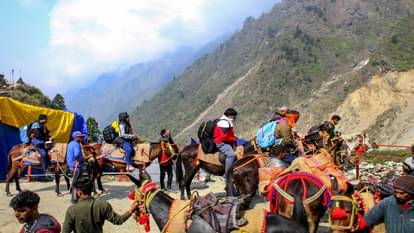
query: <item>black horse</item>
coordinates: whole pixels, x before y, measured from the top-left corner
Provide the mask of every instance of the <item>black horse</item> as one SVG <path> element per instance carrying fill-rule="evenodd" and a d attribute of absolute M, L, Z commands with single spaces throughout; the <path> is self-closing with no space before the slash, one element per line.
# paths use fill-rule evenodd
<path fill-rule="evenodd" d="M 219 176 L 223 176 L 224 172 L 224 166 L 219 166 L 201 161 L 197 165 L 195 162 L 197 153 L 198 153 L 199 144 L 192 144 L 184 147 L 177 157 L 176 168 L 176 179 L 179 185 L 181 193 L 181 200 L 185 199 L 184 188 L 189 199 L 191 195 L 191 184 L 194 177 L 198 170 L 201 168 L 211 174 Z M 248 186 L 247 188 L 242 185 L 247 182 L 241 181 L 235 181 L 236 188 L 241 194 L 248 195 L 253 195 L 257 188 Z M 250 159 L 243 158 L 243 161 L 235 161 L 232 167 L 240 167 L 241 170 L 256 170 L 257 175 L 257 163 L 253 161 L 245 166 L 239 166 Z M 249 142 L 242 146 L 244 150 L 243 154 L 248 155 L 257 153 L 256 148 L 251 142 Z M 185 170 L 185 175 L 183 170 L 183 166 Z M 233 179 L 237 178 L 233 175 Z"/>
<path fill-rule="evenodd" d="M 248 223 L 243 228 L 249 229 L 251 233 L 259 233 L 263 232 L 272 233 L 306 233 L 307 231 L 303 225 L 307 223 L 303 222 L 304 216 L 299 215 L 295 215 L 293 219 L 289 219 L 279 215 L 272 214 L 263 215 L 263 220 L 257 219 L 257 215 L 253 215 L 252 219 L 247 219 Z M 169 214 L 170 209 L 175 199 L 162 191 L 157 189 L 153 189 L 144 193 L 139 193 L 144 201 L 142 205 L 148 207 L 147 211 L 151 214 L 160 231 L 164 230 L 164 229 L 171 220 Z M 191 224 L 186 231 L 184 228 L 182 232 L 193 233 L 215 233 L 216 231 L 203 219 L 197 215 L 193 215 Z M 141 173 L 139 180 L 132 176 L 128 175 L 131 181 L 140 189 L 144 182 L 150 180 L 148 173 Z M 253 210 L 250 210 L 259 213 L 263 213 L 263 211 L 257 208 Z M 303 213 L 303 210 L 295 210 L 294 213 Z M 254 224 L 259 222 L 265 224 Z M 233 232 L 240 232 L 238 229 Z M 257 221 L 253 221 L 253 217 Z M 186 225 L 184 223 L 179 225 Z"/>

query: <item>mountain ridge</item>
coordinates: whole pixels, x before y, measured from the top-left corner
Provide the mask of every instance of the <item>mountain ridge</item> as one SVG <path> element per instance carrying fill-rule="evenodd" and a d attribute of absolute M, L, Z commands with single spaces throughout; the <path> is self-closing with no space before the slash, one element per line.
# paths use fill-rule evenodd
<path fill-rule="evenodd" d="M 300 111 L 303 114 L 298 126 L 302 131 L 319 122 L 328 119 L 330 114 L 334 113 L 348 96 L 368 83 L 376 75 L 383 75 L 390 71 L 407 71 L 414 67 L 410 53 L 414 48 L 412 41 L 412 32 L 407 31 L 413 24 L 414 3 L 407 0 L 397 1 L 373 0 L 359 1 L 353 0 L 347 1 L 325 0 L 299 1 L 285 0 L 273 7 L 272 11 L 257 19 L 247 18 L 243 28 L 220 46 L 212 53 L 196 61 L 180 76 L 164 88 L 162 92 L 140 106 L 132 115 L 133 127 L 140 133 L 152 139 L 161 128 L 167 127 L 180 134 L 178 140 L 183 143 L 196 135 L 196 120 L 204 120 L 208 117 L 219 117 L 226 107 L 235 107 L 239 113 L 237 131 L 244 137 L 251 137 L 258 126 L 268 119 L 278 106 L 287 105 Z M 249 75 L 214 106 L 206 117 L 199 117 L 204 111 L 215 103 L 221 93 L 256 65 L 262 61 L 255 72 Z M 368 130 L 370 126 L 363 126 L 360 131 Z M 179 133 L 188 126 L 193 126 L 183 133 Z M 344 128 L 345 134 L 352 130 Z M 343 122 L 353 121 L 345 118 Z"/>

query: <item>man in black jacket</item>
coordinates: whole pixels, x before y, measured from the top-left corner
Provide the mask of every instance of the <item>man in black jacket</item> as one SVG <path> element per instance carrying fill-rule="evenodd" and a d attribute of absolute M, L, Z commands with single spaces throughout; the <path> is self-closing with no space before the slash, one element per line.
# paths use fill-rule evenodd
<path fill-rule="evenodd" d="M 32 143 L 40 154 L 41 156 L 41 165 L 44 172 L 48 171 L 47 170 L 49 157 L 48 158 L 48 153 L 47 149 L 45 145 L 46 142 L 49 141 L 50 136 L 49 135 L 50 131 L 48 130 L 46 126 L 48 118 L 48 116 L 43 114 L 42 114 L 38 116 L 38 121 L 32 123 L 31 128 L 29 134 L 34 134 L 34 139 L 33 137 Z"/>

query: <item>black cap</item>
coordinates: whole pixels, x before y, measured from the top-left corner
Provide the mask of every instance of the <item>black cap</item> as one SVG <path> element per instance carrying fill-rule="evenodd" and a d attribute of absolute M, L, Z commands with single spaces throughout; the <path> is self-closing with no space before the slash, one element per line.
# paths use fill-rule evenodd
<path fill-rule="evenodd" d="M 39 122 L 41 120 L 47 120 L 48 118 L 48 116 L 44 114 L 40 114 L 38 118 Z"/>

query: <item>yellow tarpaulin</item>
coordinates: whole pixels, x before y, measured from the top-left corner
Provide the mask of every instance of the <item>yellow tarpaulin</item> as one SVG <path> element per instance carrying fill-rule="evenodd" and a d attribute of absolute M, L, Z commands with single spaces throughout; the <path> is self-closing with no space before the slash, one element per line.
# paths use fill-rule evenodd
<path fill-rule="evenodd" d="M 73 113 L 42 107 L 40 107 L 22 103 L 13 99 L 4 97 L 0 97 L 0 123 L 6 124 L 14 127 L 19 128 L 25 125 L 38 120 L 38 116 L 41 114 L 46 114 L 48 117 L 47 127 L 51 132 L 51 136 L 54 138 L 55 142 L 67 143 L 69 141 L 72 128 L 74 120 L 74 115 Z"/>

